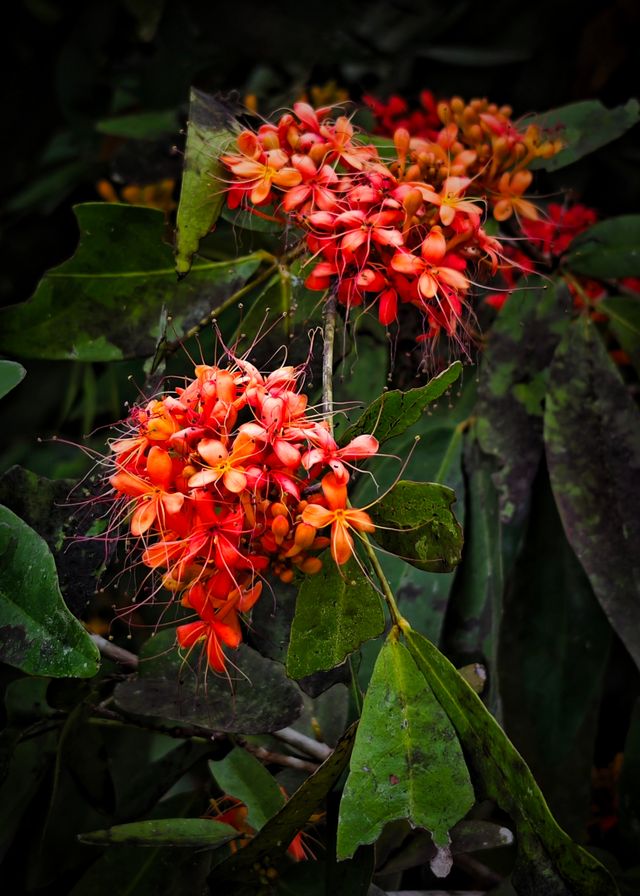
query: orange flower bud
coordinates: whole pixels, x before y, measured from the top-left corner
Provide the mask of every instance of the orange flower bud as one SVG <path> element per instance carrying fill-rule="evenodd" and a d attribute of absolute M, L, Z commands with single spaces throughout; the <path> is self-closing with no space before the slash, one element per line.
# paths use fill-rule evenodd
<path fill-rule="evenodd" d="M 314 575 L 321 571 L 322 565 L 322 561 L 317 557 L 308 557 L 300 564 L 300 568 L 303 573 L 307 575 Z"/>
<path fill-rule="evenodd" d="M 271 528 L 277 544 L 282 544 L 282 542 L 289 532 L 290 525 L 287 519 L 283 515 L 278 515 L 273 520 L 271 524 Z"/>

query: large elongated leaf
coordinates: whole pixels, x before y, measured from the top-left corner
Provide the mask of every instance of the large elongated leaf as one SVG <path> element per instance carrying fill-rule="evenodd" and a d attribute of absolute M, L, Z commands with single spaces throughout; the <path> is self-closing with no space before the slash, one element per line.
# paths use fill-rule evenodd
<path fill-rule="evenodd" d="M 366 433 L 373 433 L 381 443 L 401 434 L 412 425 L 417 422 L 426 406 L 441 396 L 458 378 L 462 370 L 460 361 L 456 361 L 424 386 L 404 392 L 397 390 L 386 392 L 376 399 L 363 413 L 358 420 L 341 435 L 339 443 L 343 445 L 357 436 Z"/>
<path fill-rule="evenodd" d="M 9 392 L 19 384 L 26 375 L 26 371 L 22 365 L 12 361 L 2 359 L 0 362 L 0 398 L 2 398 Z"/>
<path fill-rule="evenodd" d="M 402 480 L 372 509 L 371 516 L 377 527 L 374 537 L 383 547 L 420 569 L 435 572 L 450 572 L 460 561 L 463 537 L 462 530 L 451 509 L 456 499 L 452 489 L 436 483 L 413 482 Z"/>
<path fill-rule="evenodd" d="M 321 670 L 328 670 L 340 664 L 365 641 L 375 637 L 383 631 L 385 622 L 380 596 L 365 577 L 353 558 L 342 567 L 338 567 L 327 552 L 323 558 L 323 568 L 317 575 L 305 578 L 298 595 L 287 659 L 287 673 L 294 678 L 301 678 Z"/>
<path fill-rule="evenodd" d="M 210 762 L 209 767 L 218 785 L 225 794 L 232 796 L 244 803 L 248 810 L 247 821 L 255 830 L 260 830 L 268 820 L 278 812 L 284 804 L 285 799 L 274 777 L 269 773 L 258 759 L 242 748 L 236 747 L 222 760 Z"/>
<path fill-rule="evenodd" d="M 4 309 L 0 314 L 0 349 L 18 356 L 56 360 L 109 361 L 152 355 L 161 334 L 161 314 L 171 315 L 170 338 L 178 338 L 221 304 L 243 285 L 260 264 L 258 256 L 244 256 L 229 262 L 197 261 L 186 281 L 177 283 L 171 248 L 163 241 L 164 217 L 158 210 L 121 204 L 89 203 L 75 207 L 80 233 L 79 247 L 72 258 L 45 274 L 32 298 L 27 302 Z"/>
<path fill-rule="evenodd" d="M 198 249 L 200 241 L 213 227 L 223 207 L 225 196 L 222 178 L 224 169 L 219 157 L 233 139 L 231 128 L 234 119 L 215 98 L 193 87 L 191 91 L 183 176 L 177 219 L 176 242 L 176 270 L 183 276 L 191 269 L 193 257 Z"/>
<path fill-rule="evenodd" d="M 444 656 L 426 638 L 411 630 L 406 635 L 408 648 L 417 666 L 430 685 L 456 731 L 475 776 L 476 790 L 482 790 L 511 816 L 517 827 L 518 859 L 512 879 L 518 896 L 576 896 L 617 896 L 618 890 L 608 872 L 587 852 L 572 841 L 558 825 L 549 811 L 542 794 L 525 762 L 510 742 L 502 729 L 474 692 Z"/>
<path fill-rule="evenodd" d="M 593 277 L 612 278 L 634 277 L 640 275 L 640 215 L 626 215 L 607 219 L 595 224 L 575 238 L 569 247 L 566 257 L 566 263 L 573 271 Z"/>
<path fill-rule="evenodd" d="M 147 847 L 187 847 L 205 849 L 213 849 L 239 837 L 238 831 L 231 827 L 211 819 L 195 819 L 174 818 L 170 819 L 156 819 L 117 825 L 108 829 L 89 832 L 78 835 L 81 842 L 94 845 L 125 845 Z"/>
<path fill-rule="evenodd" d="M 204 667 L 197 672 L 182 661 L 175 646 L 175 634 L 169 630 L 150 639 L 143 654 L 139 679 L 124 681 L 117 685 L 114 696 L 118 707 L 131 715 L 172 720 L 178 724 L 199 726 L 216 731 L 251 733 L 267 733 L 290 725 L 302 713 L 302 698 L 298 687 L 287 678 L 281 665 L 263 657 L 243 643 L 233 655 L 230 667 L 231 681 L 225 677 L 208 675 L 205 682 Z"/>
<path fill-rule="evenodd" d="M 571 164 L 586 155 L 620 137 L 640 119 L 640 106 L 637 100 L 631 98 L 625 105 L 607 109 L 599 100 L 587 100 L 567 105 L 538 115 L 526 120 L 525 124 L 536 123 L 552 139 L 562 139 L 566 147 L 550 159 L 536 159 L 530 167 L 553 171 Z"/>
<path fill-rule="evenodd" d="M 570 301 L 566 287 L 535 277 L 523 279 L 502 309 L 492 329 L 481 367 L 477 409 L 477 435 L 482 450 L 498 458 L 499 468 L 493 477 L 500 493 L 501 516 L 504 522 L 519 521 L 525 516 L 532 482 L 537 470 L 542 452 L 542 403 L 546 389 L 547 378 L 546 369 L 569 318 Z"/>
<path fill-rule="evenodd" d="M 88 634 L 67 609 L 60 594 L 54 560 L 45 542 L 25 523 L 7 508 L 0 506 L 0 660 L 33 675 L 86 678 L 95 675 L 98 669 L 99 654 Z"/>
<path fill-rule="evenodd" d="M 580 319 L 569 331 L 558 348 L 550 372 L 550 385 L 545 414 L 545 443 L 551 483 L 567 537 L 581 563 L 606 614 L 636 663 L 640 666 L 640 629 L 637 623 L 640 603 L 640 520 L 637 511 L 640 500 L 640 414 L 604 347 L 594 325 Z"/>
<path fill-rule="evenodd" d="M 429 830 L 437 847 L 446 847 L 450 842 L 449 831 L 473 805 L 474 795 L 458 738 L 449 720 L 404 645 L 392 634 L 387 640 L 378 657 L 365 699 L 350 765 L 350 771 L 340 805 L 337 841 L 337 857 L 343 859 L 352 856 L 358 846 L 375 842 L 388 822 L 405 818 L 411 825 Z"/>

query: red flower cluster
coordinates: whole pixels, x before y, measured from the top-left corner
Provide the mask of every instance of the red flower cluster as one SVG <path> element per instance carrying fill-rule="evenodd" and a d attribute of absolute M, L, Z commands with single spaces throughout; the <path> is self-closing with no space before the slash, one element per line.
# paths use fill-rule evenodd
<path fill-rule="evenodd" d="M 213 808 L 216 814 L 212 817 L 212 821 L 229 825 L 245 836 L 238 840 L 229 842 L 229 847 L 232 853 L 246 846 L 255 835 L 256 831 L 248 822 L 248 810 L 246 805 L 241 801 L 226 795 L 219 800 L 212 800 Z M 310 850 L 305 844 L 305 832 L 299 832 L 293 839 L 287 848 L 287 853 L 293 861 L 298 862 L 306 860 L 313 855 Z M 283 788 L 280 788 L 285 798 L 286 794 Z M 225 804 L 227 808 L 221 809 Z"/>
<path fill-rule="evenodd" d="M 437 106 L 442 124 L 434 140 L 412 134 L 403 127 L 394 131 L 395 159 L 384 161 L 374 146 L 359 141 L 347 116 L 331 120 L 331 107 L 314 110 L 306 103 L 297 103 L 274 124 L 264 124 L 255 132 L 244 130 L 237 138 L 237 152 L 224 154 L 221 159 L 233 177 L 227 191 L 229 208 L 242 206 L 262 215 L 261 207 L 273 205 L 275 216 L 285 216 L 302 231 L 316 264 L 305 282 L 310 289 L 332 290 L 346 308 L 376 304 L 379 321 L 385 326 L 397 319 L 399 303 L 413 304 L 424 314 L 429 337 L 443 331 L 452 338 L 464 326 L 471 265 L 497 270 L 501 244 L 486 234 L 481 225 L 485 200 L 494 207 L 494 214 L 502 221 L 514 212 L 535 218 L 535 207 L 521 196 L 532 176 L 522 168 L 538 155 L 555 152 L 555 146 L 541 141 L 538 130 L 530 126 L 522 135 L 509 120 L 509 111 L 478 100 L 466 107 L 461 99 Z"/>
<path fill-rule="evenodd" d="M 380 135 L 392 136 L 398 128 L 403 128 L 409 131 L 413 136 L 425 138 L 429 140 L 436 140 L 442 124 L 438 115 L 437 103 L 432 92 L 424 89 L 419 96 L 421 108 L 411 109 L 407 101 L 398 95 L 393 95 L 385 102 L 381 101 L 372 95 L 363 95 L 363 101 L 372 113 L 376 123 L 372 133 Z"/>
<path fill-rule="evenodd" d="M 263 577 L 268 571 L 289 583 L 297 572 L 313 576 L 323 565 L 317 553 L 330 546 L 335 563 L 344 564 L 353 552 L 353 540 L 349 530 L 374 531 L 367 513 L 347 507 L 348 462 L 373 456 L 379 448 L 375 437 L 362 435 L 339 449 L 324 419 L 310 414 L 306 396 L 297 389 L 302 370 L 285 366 L 265 376 L 245 360 L 233 358 L 229 368 L 202 365 L 195 368 L 195 378 L 183 387 L 134 410 L 128 422 L 129 433 L 111 444 L 116 470 L 109 480 L 129 517 L 130 532 L 142 540 L 142 563 L 154 570 L 163 570 L 163 586 L 180 596 L 183 605 L 193 610 L 199 619 L 178 627 L 178 642 L 184 649 L 205 641 L 209 666 L 220 672 L 226 666 L 222 646 L 237 647 L 241 640 L 240 615 L 248 611 L 261 595 Z M 330 537 L 319 535 L 318 530 L 331 525 Z M 317 482 L 321 485 L 305 498 L 305 490 Z"/>

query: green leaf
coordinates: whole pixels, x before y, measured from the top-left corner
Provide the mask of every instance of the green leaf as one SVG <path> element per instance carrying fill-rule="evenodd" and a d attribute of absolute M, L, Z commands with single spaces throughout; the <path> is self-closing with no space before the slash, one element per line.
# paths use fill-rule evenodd
<path fill-rule="evenodd" d="M 5 507 L 0 507 L 0 660 L 33 675 L 86 678 L 95 675 L 98 669 L 99 654 L 97 649 L 79 622 L 70 614 L 63 601 L 59 590 L 54 560 L 46 544 L 26 523 Z"/>
<path fill-rule="evenodd" d="M 426 406 L 444 394 L 447 390 L 458 378 L 463 370 L 460 361 L 455 361 L 445 370 L 432 379 L 424 386 L 404 392 L 397 390 L 385 392 L 369 405 L 357 421 L 342 434 L 339 441 L 341 445 L 345 445 L 358 435 L 369 433 L 374 434 L 380 443 L 401 434 L 412 425 L 417 422 Z"/>
<path fill-rule="evenodd" d="M 458 739 L 445 713 L 435 698 L 432 689 L 419 671 L 406 648 L 391 634 L 379 654 L 365 698 L 360 722 L 350 763 L 350 770 L 341 801 L 337 840 L 337 857 L 343 859 L 352 856 L 358 846 L 375 842 L 388 822 L 404 818 L 414 827 L 422 827 L 430 832 L 437 846 L 446 847 L 450 844 L 449 829 L 464 816 L 474 803 L 474 794 Z"/>
<path fill-rule="evenodd" d="M 26 375 L 26 369 L 16 362 L 2 359 L 0 362 L 0 398 L 2 398 L 20 383 Z"/>
<path fill-rule="evenodd" d="M 323 555 L 323 568 L 318 574 L 304 579 L 298 595 L 287 659 L 287 671 L 291 678 L 301 678 L 318 671 L 330 669 L 338 665 L 364 642 L 379 635 L 384 630 L 385 620 L 380 597 L 352 557 L 342 568 L 337 566 L 328 552 Z"/>
<path fill-rule="evenodd" d="M 491 710 L 497 712 L 499 708 L 498 679 L 498 645 L 501 622 L 504 580 L 502 558 L 502 529 L 499 513 L 498 494 L 491 477 L 493 466 L 490 459 L 480 451 L 475 438 L 467 435 L 464 458 L 466 481 L 465 543 L 460 566 L 453 584 L 448 607 L 444 640 L 447 654 L 455 658 L 456 665 L 479 660 L 488 670 L 489 686 L 488 703 Z"/>
<path fill-rule="evenodd" d="M 587 823 L 591 797 L 591 774 L 603 681 L 612 633 L 585 574 L 566 539 L 550 487 L 546 470 L 542 469 L 534 484 L 531 512 L 523 547 L 512 574 L 501 627 L 500 681 L 505 729 L 525 758 L 559 822 L 576 840 L 582 835 Z"/>
<path fill-rule="evenodd" d="M 268 821 L 257 835 L 245 847 L 215 867 L 209 881 L 218 888 L 223 884 L 228 885 L 230 893 L 235 893 L 234 885 L 249 884 L 255 886 L 255 863 L 272 865 L 277 858 L 282 859 L 288 846 L 314 813 L 320 809 L 327 796 L 339 780 L 347 766 L 353 747 L 357 727 L 355 722 L 344 734 L 331 754 L 313 774 L 308 777 L 277 814 Z"/>
<path fill-rule="evenodd" d="M 248 810 L 247 821 L 256 831 L 261 829 L 267 821 L 281 809 L 286 801 L 275 779 L 257 758 L 241 747 L 236 747 L 222 760 L 209 762 L 209 767 L 218 785 L 223 793 L 234 797 L 244 803 Z"/>
<path fill-rule="evenodd" d="M 598 304 L 598 310 L 606 314 L 609 318 L 609 326 L 622 348 L 629 356 L 636 369 L 640 371 L 640 298 L 628 296 L 613 296 L 602 299 Z"/>
<path fill-rule="evenodd" d="M 451 509 L 456 500 L 454 492 L 448 487 L 435 483 L 414 482 L 401 480 L 371 509 L 371 516 L 377 527 L 373 536 L 383 548 L 397 555 L 419 569 L 435 572 L 449 572 L 460 562 L 463 537 L 462 530 Z"/>
<path fill-rule="evenodd" d="M 177 113 L 173 108 L 167 110 L 146 112 L 103 119 L 97 122 L 95 127 L 98 132 L 107 135 L 137 140 L 155 140 L 163 136 L 176 133 L 179 127 Z"/>
<path fill-rule="evenodd" d="M 566 535 L 589 578 L 595 593 L 609 620 L 636 663 L 640 666 L 640 630 L 637 623 L 640 594 L 640 520 L 637 509 L 640 499 L 640 416 L 633 400 L 605 349 L 594 325 L 582 318 L 572 326 L 558 347 L 550 372 L 550 385 L 545 414 L 545 444 L 551 483 Z"/>
<path fill-rule="evenodd" d="M 176 244 L 176 271 L 184 276 L 191 270 L 193 257 L 197 251 L 201 239 L 212 230 L 222 210 L 225 199 L 223 178 L 224 168 L 219 159 L 220 154 L 226 150 L 233 139 L 230 116 L 226 115 L 223 107 L 214 98 L 199 90 L 191 88 L 183 178 L 177 217 Z"/>
<path fill-rule="evenodd" d="M 517 828 L 518 858 L 512 878 L 514 888 L 521 893 L 543 893 L 547 896 L 617 896 L 618 890 L 610 875 L 596 859 L 572 841 L 554 820 L 529 769 L 500 726 L 479 698 L 440 651 L 424 637 L 412 630 L 406 634 L 407 646 L 418 668 L 432 688 L 438 701 L 456 730 L 468 761 L 475 774 L 476 789 L 484 793 L 512 818 Z"/>
<path fill-rule="evenodd" d="M 187 847 L 203 849 L 214 849 L 241 836 L 234 828 L 211 819 L 195 819 L 171 818 L 142 821 L 114 826 L 108 829 L 89 832 L 78 835 L 80 842 L 93 845 L 107 846 L 112 845 L 123 845 L 147 847 Z"/>
<path fill-rule="evenodd" d="M 625 105 L 607 109 L 599 100 L 587 100 L 567 105 L 523 120 L 524 125 L 537 124 L 550 140 L 560 139 L 564 141 L 566 147 L 549 159 L 537 159 L 529 166 L 534 169 L 541 168 L 551 172 L 567 166 L 581 158 L 618 138 L 640 120 L 640 105 L 636 99 L 630 99 Z"/>
<path fill-rule="evenodd" d="M 164 217 L 158 210 L 121 204 L 88 203 L 74 207 L 81 233 L 79 247 L 72 258 L 45 274 L 32 298 L 27 302 L 4 309 L 0 314 L 0 349 L 22 357 L 57 360 L 108 361 L 153 355 L 160 332 L 162 311 L 172 317 L 170 332 L 172 338 L 179 338 L 239 289 L 260 265 L 258 255 L 240 257 L 231 262 L 197 261 L 188 280 L 177 284 L 171 249 L 163 241 Z"/>
<path fill-rule="evenodd" d="M 121 710 L 134 716 L 168 719 L 177 724 L 198 726 L 219 732 L 266 733 L 285 727 L 299 717 L 303 707 L 301 694 L 295 683 L 289 680 L 280 664 L 264 658 L 245 644 L 231 654 L 229 668 L 230 680 L 223 676 L 208 675 L 205 686 L 202 681 L 205 671 L 202 667 L 196 672 L 183 662 L 175 645 L 175 632 L 168 630 L 148 640 L 141 657 L 140 678 L 119 683 L 114 691 L 114 700 Z"/>
<path fill-rule="evenodd" d="M 601 278 L 617 278 L 640 276 L 640 215 L 624 215 L 598 222 L 579 235 L 571 242 L 565 257 L 565 263 L 571 270 L 584 275 Z"/>
<path fill-rule="evenodd" d="M 556 346 L 569 321 L 570 299 L 566 287 L 533 275 L 522 280 L 500 312 L 491 330 L 487 347 L 482 360 L 476 410 L 478 442 L 483 451 L 497 458 L 497 470 L 493 477 L 500 494 L 501 517 L 503 522 L 520 521 L 525 517 L 532 483 L 542 454 L 542 407 L 540 403 L 546 389 L 546 372 Z"/>

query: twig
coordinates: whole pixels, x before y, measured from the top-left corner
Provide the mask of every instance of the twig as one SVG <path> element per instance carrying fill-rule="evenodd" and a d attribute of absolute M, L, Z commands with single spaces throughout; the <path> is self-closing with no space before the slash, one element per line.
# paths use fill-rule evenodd
<path fill-rule="evenodd" d="M 96 645 L 102 655 L 124 666 L 128 666 L 134 669 L 138 669 L 139 661 L 138 656 L 114 644 L 101 636 L 97 634 L 90 634 L 90 638 Z"/>
<path fill-rule="evenodd" d="M 90 721 L 94 724 L 109 726 L 129 726 L 151 730 L 178 739 L 189 739 L 209 743 L 224 736 L 217 732 L 198 726 L 173 726 L 138 717 L 134 720 L 120 714 L 112 710 L 100 706 L 91 708 L 92 715 Z"/>
<path fill-rule="evenodd" d="M 249 752 L 256 756 L 261 762 L 274 764 L 295 769 L 304 771 L 310 773 L 317 771 L 318 765 L 297 757 L 277 752 L 271 751 L 264 747 L 251 744 L 244 741 L 241 745 Z"/>
<path fill-rule="evenodd" d="M 303 734 L 291 728 L 288 727 L 272 733 L 274 736 L 283 742 L 305 754 L 323 763 L 334 751 L 325 744 L 314 740 Z"/>

